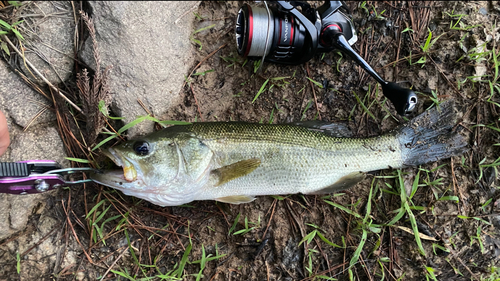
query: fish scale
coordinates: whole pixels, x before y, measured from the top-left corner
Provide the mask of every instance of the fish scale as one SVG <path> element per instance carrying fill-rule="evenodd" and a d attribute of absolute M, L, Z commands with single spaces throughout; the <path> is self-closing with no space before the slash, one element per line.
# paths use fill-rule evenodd
<path fill-rule="evenodd" d="M 365 172 L 391 168 L 401 168 L 407 166 L 415 166 L 461 154 L 467 150 L 467 141 L 457 130 L 456 113 L 451 102 L 442 102 L 440 109 L 434 108 L 416 117 L 410 122 L 384 135 L 370 138 L 338 138 L 317 130 L 322 126 L 282 124 L 261 124 L 234 122 L 205 122 L 174 126 L 108 149 L 107 155 L 124 170 L 112 170 L 94 174 L 90 177 L 95 181 L 122 191 L 126 195 L 135 196 L 161 206 L 172 206 L 184 204 L 196 200 L 215 200 L 232 203 L 250 202 L 258 195 L 315 194 L 330 193 L 351 187 L 363 178 Z M 133 147 L 142 147 L 137 153 Z"/>
<path fill-rule="evenodd" d="M 219 187 L 206 186 L 200 194 L 200 199 L 206 199 L 237 195 L 275 195 L 291 193 L 312 193 L 334 184 L 343 176 L 355 172 L 362 172 L 399 166 L 402 164 L 399 144 L 396 138 L 387 136 L 364 139 L 354 139 L 334 138 L 299 127 L 284 125 L 266 126 L 253 124 L 249 126 L 243 125 L 241 130 L 230 130 L 235 124 L 217 124 L 217 130 L 221 130 L 222 141 L 216 138 L 216 130 L 194 125 L 190 129 L 198 138 L 205 139 L 204 143 L 215 153 L 217 165 L 213 168 L 225 166 L 242 160 L 254 158 L 261 159 L 262 164 L 248 176 L 238 178 Z M 390 147 L 398 148 L 391 151 Z M 376 148 L 374 152 L 370 147 Z"/>

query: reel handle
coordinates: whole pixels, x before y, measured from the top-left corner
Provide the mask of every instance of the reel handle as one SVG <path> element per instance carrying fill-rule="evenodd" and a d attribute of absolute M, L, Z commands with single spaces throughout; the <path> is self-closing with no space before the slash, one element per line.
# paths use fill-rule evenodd
<path fill-rule="evenodd" d="M 383 94 L 392 102 L 398 114 L 403 115 L 410 113 L 415 107 L 418 101 L 417 95 L 410 89 L 404 88 L 393 82 L 386 81 L 348 44 L 348 42 L 340 30 L 335 25 L 331 25 L 330 27 L 325 29 L 323 34 L 324 38 L 323 37 L 324 42 L 329 42 L 331 46 L 336 48 L 347 54 L 359 65 L 379 83 L 382 85 Z"/>

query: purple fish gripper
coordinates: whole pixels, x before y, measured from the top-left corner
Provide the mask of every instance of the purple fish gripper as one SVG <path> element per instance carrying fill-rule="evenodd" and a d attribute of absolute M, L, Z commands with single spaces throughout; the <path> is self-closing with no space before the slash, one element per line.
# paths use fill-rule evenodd
<path fill-rule="evenodd" d="M 26 177 L 18 178 L 13 177 L 7 178 L 0 178 L 0 193 L 17 194 L 27 194 L 40 193 L 54 189 L 62 186 L 67 183 L 58 175 L 54 174 L 54 175 L 41 174 L 39 175 L 34 175 Z"/>

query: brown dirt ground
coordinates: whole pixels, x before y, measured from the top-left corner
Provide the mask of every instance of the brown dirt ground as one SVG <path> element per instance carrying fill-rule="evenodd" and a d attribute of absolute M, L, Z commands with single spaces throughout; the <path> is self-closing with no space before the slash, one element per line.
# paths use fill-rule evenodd
<path fill-rule="evenodd" d="M 192 250 L 188 258 L 190 262 L 201 259 L 203 247 L 206 255 L 226 255 L 221 258 L 208 261 L 202 273 L 205 280 L 318 280 L 320 275 L 349 281 L 348 265 L 362 238 L 363 221 L 324 202 L 321 196 L 291 195 L 282 200 L 263 196 L 248 204 L 231 205 L 209 201 L 192 203 L 190 207 L 160 207 L 128 197 L 108 188 L 87 185 L 70 190 L 62 190 L 49 199 L 40 214 L 33 215 L 27 229 L 17 237 L 0 262 L 2 276 L 15 276 L 4 280 L 93 280 L 107 272 L 105 280 L 127 280 L 107 268 L 127 273 L 137 280 L 155 276 L 152 280 L 162 280 L 155 268 L 139 266 L 137 260 L 144 265 L 157 264 L 159 272 L 166 273 L 179 263 L 191 238 Z M 432 268 L 437 280 L 498 280 L 500 273 L 492 274 L 491 270 L 499 266 L 500 244 L 500 209 L 498 175 L 494 169 L 486 169 L 479 179 L 479 162 L 492 163 L 499 156 L 499 132 L 475 124 L 492 124 L 498 128 L 499 108 L 486 101 L 490 95 L 489 83 L 469 79 L 458 88 L 457 82 L 478 74 L 483 65 L 487 74 L 494 75 L 490 56 L 481 61 L 473 61 L 466 52 L 486 41 L 486 50 L 498 49 L 498 27 L 492 31 L 498 18 L 498 2 L 386 2 L 366 1 L 367 12 L 357 2 L 349 2 L 359 38 L 355 48 L 387 81 L 397 81 L 418 91 L 420 101 L 416 112 L 420 113 L 433 104 L 431 90 L 437 93 L 439 100 L 454 99 L 462 114 L 461 123 L 470 134 L 470 152 L 461 157 L 421 166 L 430 172 L 420 171 L 420 187 L 411 202 L 423 208 L 413 210 L 422 239 L 425 256 L 420 254 L 414 235 L 400 227 L 412 228 L 407 214 L 392 227 L 382 225 L 379 234 L 367 229 L 367 237 L 358 262 L 351 268 L 355 280 L 424 280 Z M 243 2 L 204 2 L 196 13 L 203 18 L 195 20 L 195 29 L 216 25 L 193 36 L 203 44 L 196 52 L 196 64 L 224 44 L 228 44 L 205 61 L 195 72 L 213 71 L 190 78 L 192 88 L 185 86 L 183 103 L 173 112 L 160 118 L 189 121 L 239 121 L 280 123 L 316 119 L 347 124 L 356 136 L 363 137 L 383 134 L 404 121 L 378 91 L 376 82 L 350 60 L 334 52 L 316 56 L 306 65 L 288 66 L 265 63 L 260 74 L 253 74 L 253 63 L 237 55 L 233 33 L 236 13 Z M 394 178 L 377 178 L 379 187 L 372 196 L 370 218 L 374 224 L 383 225 L 390 221 L 402 205 Z M 339 195 L 328 196 L 330 200 L 365 216 L 371 183 L 376 176 L 393 176 L 395 171 L 381 171 L 372 174 L 364 181 Z M 36 246 L 41 239 L 62 247 L 55 256 L 32 261 L 27 254 L 21 257 L 22 273 L 16 274 L 15 243 L 30 243 Z M 96 233 L 90 221 L 98 216 L 86 217 L 92 207 L 103 201 L 98 210 L 111 206 L 97 225 L 108 219 L 102 230 L 105 240 L 95 242 Z M 407 58 L 411 55 L 413 63 L 423 56 L 420 46 L 425 44 L 429 29 L 439 38 L 431 48 L 425 64 L 410 64 Z M 34 240 L 32 234 L 40 231 L 41 218 L 51 218 L 61 222 L 48 236 Z M 313 228 L 310 224 L 318 226 L 325 237 L 342 248 L 332 247 L 317 237 L 310 243 L 298 244 Z M 461 20 L 466 26 L 483 25 L 467 30 L 450 30 L 451 12 L 468 15 Z M 200 268 L 200 263 L 186 263 L 184 280 L 195 280 Z M 245 229 L 245 217 L 253 230 L 241 235 L 228 234 L 237 214 L 242 214 L 234 231 Z M 410 189 L 418 168 L 403 169 L 405 186 Z M 266 78 L 287 77 L 283 80 L 272 81 L 253 104 L 252 100 Z M 373 118 L 360 107 L 353 92 L 370 108 Z M 324 88 L 312 87 L 306 76 L 322 84 Z M 129 220 L 123 228 L 116 229 L 123 215 Z M 68 259 L 71 254 L 74 262 L 62 267 L 61 260 Z M 442 200 L 443 196 L 458 196 L 460 201 Z M 408 26 L 415 32 L 400 33 Z M 382 187 L 396 193 L 381 192 Z M 493 101 L 500 102 L 497 91 Z M 439 179 L 436 185 L 425 184 Z M 131 241 L 132 255 L 126 240 Z"/>

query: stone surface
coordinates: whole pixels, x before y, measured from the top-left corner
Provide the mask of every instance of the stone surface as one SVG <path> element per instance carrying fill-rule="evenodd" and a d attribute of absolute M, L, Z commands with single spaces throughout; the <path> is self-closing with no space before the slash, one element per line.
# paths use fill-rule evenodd
<path fill-rule="evenodd" d="M 4 112 L 6 116 L 11 136 L 11 144 L 6 153 L 0 157 L 0 161 L 11 162 L 36 159 L 48 159 L 57 161 L 63 165 L 70 165 L 65 158 L 64 148 L 55 125 L 55 116 L 48 110 L 35 120 L 26 131 L 21 130 L 43 106 L 40 104 L 48 104 L 45 98 L 31 89 L 15 74 L 8 69 L 3 60 L 0 64 L 0 110 Z M 33 209 L 41 201 L 48 195 L 32 195 L 24 196 L 4 194 L 0 193 L 0 236 L 0 240 L 18 231 L 24 229 Z"/>
<path fill-rule="evenodd" d="M 55 115 L 51 110 L 46 109 L 49 105 L 49 100 L 27 86 L 23 80 L 15 73 L 10 70 L 8 66 L 4 61 L 0 61 L 0 104 L 2 104 L 2 111 L 10 116 L 15 124 L 24 128 L 31 122 L 30 126 L 34 126 L 38 124 L 47 122 L 51 120 L 55 120 Z M 34 117 L 40 113 L 41 113 L 35 120 Z"/>
<path fill-rule="evenodd" d="M 74 39 L 75 23 L 72 5 L 70 1 L 37 1 L 24 8 L 22 14 L 39 15 L 25 18 L 25 22 L 21 25 L 26 31 L 24 35 L 26 39 L 25 44 L 27 48 L 25 52 L 26 57 L 51 83 L 56 84 L 71 78 L 74 64 L 73 60 L 74 56 Z M 25 73 L 30 73 L 26 70 Z"/>
<path fill-rule="evenodd" d="M 194 49 L 190 40 L 194 15 L 199 2 L 179 2 L 175 1 L 159 2 L 102 2 L 90 1 L 92 11 L 103 68 L 109 65 L 113 66 L 111 74 L 111 88 L 113 100 L 111 107 L 115 114 L 125 117 L 125 122 L 130 122 L 138 116 L 147 114 L 137 101 L 139 98 L 157 116 L 162 116 L 179 103 L 179 92 L 192 64 L 191 58 Z M 152 132 L 154 123 L 148 121 L 133 127 L 128 132 L 130 136 Z M 95 68 L 90 37 L 86 42 L 81 55 L 84 62 Z"/>

